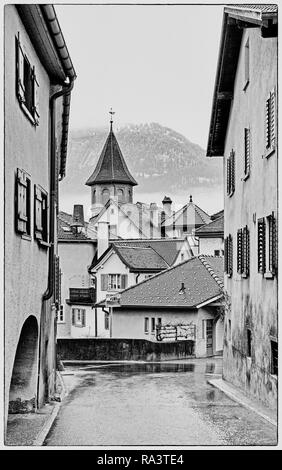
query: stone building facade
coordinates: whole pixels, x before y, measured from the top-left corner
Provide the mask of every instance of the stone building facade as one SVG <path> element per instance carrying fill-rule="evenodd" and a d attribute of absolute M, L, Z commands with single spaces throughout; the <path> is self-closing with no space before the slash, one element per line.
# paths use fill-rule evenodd
<path fill-rule="evenodd" d="M 56 248 L 56 220 L 58 200 L 58 179 L 64 177 L 65 171 L 70 95 L 75 73 L 52 5 L 6 5 L 4 14 L 5 28 L 4 70 L 5 104 L 4 144 L 5 148 L 5 335 L 5 424 L 9 410 L 12 413 L 33 411 L 42 405 L 54 392 L 56 371 L 55 348 L 56 324 L 56 303 L 59 296 L 58 279 L 56 275 L 58 263 Z"/>
<path fill-rule="evenodd" d="M 240 387 L 247 393 L 261 400 L 270 407 L 275 409 L 277 405 L 277 376 L 278 372 L 277 351 L 277 317 L 278 313 L 277 296 L 277 185 L 278 164 L 277 143 L 277 6 L 273 5 L 227 6 L 224 10 L 224 18 L 215 87 L 207 155 L 224 157 L 224 194 L 225 286 L 228 295 L 226 307 L 223 374 L 224 379 Z"/>

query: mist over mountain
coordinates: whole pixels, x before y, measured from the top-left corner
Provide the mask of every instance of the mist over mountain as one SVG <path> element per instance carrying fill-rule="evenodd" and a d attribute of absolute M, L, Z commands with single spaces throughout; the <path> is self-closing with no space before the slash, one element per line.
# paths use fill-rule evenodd
<path fill-rule="evenodd" d="M 219 186 L 222 184 L 222 159 L 210 159 L 205 156 L 205 151 L 198 145 L 191 142 L 184 136 L 171 129 L 155 123 L 150 124 L 128 125 L 114 131 L 127 164 L 130 171 L 138 183 L 138 190 L 144 193 L 156 192 L 173 194 L 183 190 L 188 191 L 192 188 Z M 83 130 L 71 131 L 69 139 L 69 146 L 66 178 L 60 183 L 61 193 L 65 197 L 80 193 L 89 195 L 89 188 L 84 184 L 94 169 L 110 129 L 93 128 Z"/>

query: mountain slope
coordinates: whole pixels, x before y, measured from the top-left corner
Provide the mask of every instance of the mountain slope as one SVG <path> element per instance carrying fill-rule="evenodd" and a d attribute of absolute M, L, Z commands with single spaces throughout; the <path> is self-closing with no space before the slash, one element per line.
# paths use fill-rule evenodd
<path fill-rule="evenodd" d="M 156 191 L 173 193 L 193 187 L 210 186 L 222 184 L 222 159 L 206 159 L 204 150 L 196 144 L 192 143 L 182 135 L 170 129 L 155 123 L 150 124 L 132 125 L 125 126 L 114 132 L 116 136 L 130 171 L 139 184 L 138 189 L 143 192 L 149 192 Z M 108 129 L 97 128 L 79 131 L 73 131 L 70 135 L 66 177 L 61 184 L 61 192 L 65 196 L 77 193 L 89 193 L 89 188 L 85 187 L 85 182 L 94 169 L 108 134 Z"/>

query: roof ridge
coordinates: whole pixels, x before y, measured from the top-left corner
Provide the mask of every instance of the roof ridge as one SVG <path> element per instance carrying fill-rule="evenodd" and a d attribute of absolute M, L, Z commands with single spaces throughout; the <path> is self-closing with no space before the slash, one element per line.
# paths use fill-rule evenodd
<path fill-rule="evenodd" d="M 208 262 L 205 258 L 209 257 L 212 258 L 216 258 L 212 255 L 199 255 L 198 257 L 199 259 L 202 263 L 209 273 L 213 278 L 222 290 L 224 288 L 224 284 L 214 271 Z M 217 258 L 221 258 L 223 257 L 219 257 Z"/>

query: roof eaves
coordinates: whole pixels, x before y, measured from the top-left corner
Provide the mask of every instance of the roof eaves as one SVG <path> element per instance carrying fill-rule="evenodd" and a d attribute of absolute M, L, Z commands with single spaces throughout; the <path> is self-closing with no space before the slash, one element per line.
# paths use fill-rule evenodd
<path fill-rule="evenodd" d="M 213 269 L 210 265 L 207 259 L 208 259 L 207 255 L 199 255 L 198 257 L 199 259 L 212 277 L 221 289 L 224 289 L 224 284 L 221 279 L 217 276 Z"/>

